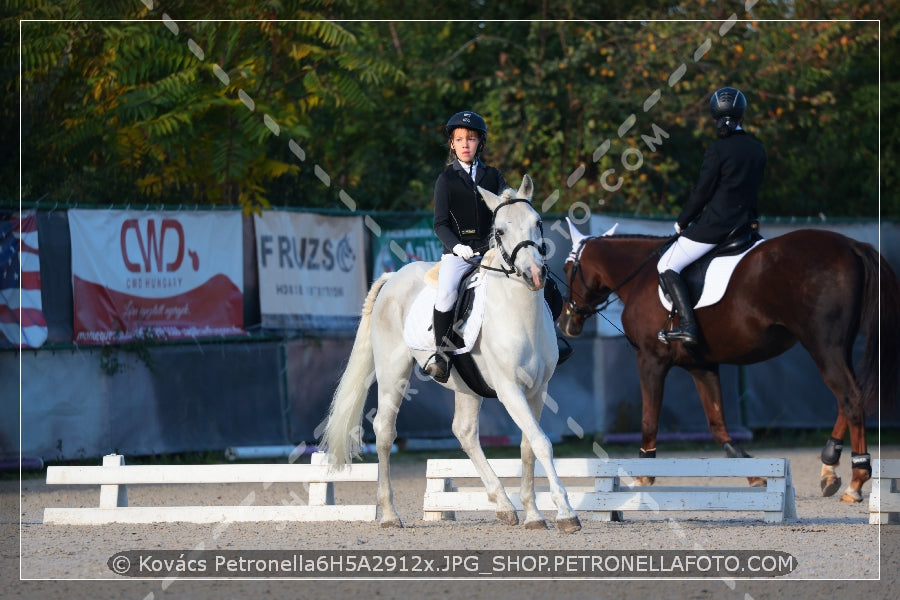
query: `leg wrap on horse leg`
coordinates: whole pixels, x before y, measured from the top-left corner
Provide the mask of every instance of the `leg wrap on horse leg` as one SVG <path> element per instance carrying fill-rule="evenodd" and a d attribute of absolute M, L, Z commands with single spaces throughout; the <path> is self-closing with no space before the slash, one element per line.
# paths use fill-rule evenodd
<path fill-rule="evenodd" d="M 870 459 L 871 459 L 870 454 L 866 453 L 862 454 L 852 453 L 851 460 L 851 464 L 852 468 L 856 469 L 858 468 L 867 470 L 870 477 L 871 477 L 872 469 Z"/>
<path fill-rule="evenodd" d="M 820 457 L 823 464 L 830 466 L 838 465 L 843 447 L 843 440 L 832 437 L 829 438 L 822 450 Z"/>
<path fill-rule="evenodd" d="M 728 458 L 747 458 L 751 457 L 743 448 L 739 446 L 735 443 L 730 440 L 723 443 L 722 446 Z"/>

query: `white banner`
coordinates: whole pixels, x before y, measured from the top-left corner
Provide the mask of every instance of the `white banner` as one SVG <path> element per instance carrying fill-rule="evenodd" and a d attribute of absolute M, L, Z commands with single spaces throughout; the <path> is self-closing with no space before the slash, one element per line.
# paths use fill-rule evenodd
<path fill-rule="evenodd" d="M 259 277 L 261 319 L 263 328 L 355 330 L 367 291 L 363 222 L 361 217 L 336 217 L 305 213 L 267 211 L 254 216 Z"/>
<path fill-rule="evenodd" d="M 108 344 L 146 336 L 164 339 L 213 337 L 247 334 L 243 329 L 243 279 L 242 222 L 240 212 L 205 212 L 193 213 L 153 211 L 85 210 L 68 210 L 72 250 L 72 269 L 74 312 L 74 342 L 81 344 Z"/>

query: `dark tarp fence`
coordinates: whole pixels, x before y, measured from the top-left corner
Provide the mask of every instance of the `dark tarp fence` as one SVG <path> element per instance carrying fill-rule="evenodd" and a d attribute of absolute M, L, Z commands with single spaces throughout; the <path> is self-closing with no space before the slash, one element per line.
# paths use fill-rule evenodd
<path fill-rule="evenodd" d="M 352 346 L 354 332 L 292 338 L 297 332 L 246 339 L 150 346 L 141 354 L 124 348 L 72 347 L 72 294 L 69 231 L 65 210 L 38 211 L 43 306 L 48 325 L 48 341 L 42 349 L 0 352 L 0 454 L 17 454 L 20 442 L 23 456 L 55 460 L 93 457 L 112 452 L 133 455 L 219 450 L 233 446 L 280 445 L 315 441 L 315 428 L 322 420 Z M 634 354 L 625 339 L 606 323 L 598 331 L 572 341 L 577 353 L 554 374 L 541 424 L 553 437 L 632 433 L 640 430 L 640 395 Z M 798 346 L 776 359 L 746 367 L 721 367 L 726 416 L 731 430 L 831 427 L 836 414 L 836 403 L 805 351 Z M 453 406 L 452 395 L 416 370 L 398 420 L 400 438 L 450 438 Z M 677 369 L 668 377 L 661 424 L 662 433 L 706 432 L 706 421 L 689 375 Z M 253 220 L 244 217 L 244 325 L 250 332 L 259 332 L 260 315 Z M 865 223 L 827 227 L 878 245 L 896 270 L 900 271 L 899 224 Z M 518 439 L 520 433 L 497 400 L 484 400 L 480 435 Z M 571 245 L 558 232 L 567 228 L 547 218 L 544 231 L 557 249 L 550 261 L 553 272 L 561 276 L 563 260 Z M 667 235 L 672 223 L 621 218 L 620 232 Z M 900 427 L 897 398 L 882 401 L 881 426 Z M 807 224 L 764 224 L 763 231 L 767 238 Z M 390 217 L 395 227 L 421 225 L 423 214 Z M 582 231 L 597 234 L 609 227 L 609 217 L 583 224 Z M 374 385 L 369 394 L 364 425 L 368 437 L 375 406 Z M 18 438 L 21 409 L 22 437 Z M 879 414 L 869 421 L 877 426 Z"/>

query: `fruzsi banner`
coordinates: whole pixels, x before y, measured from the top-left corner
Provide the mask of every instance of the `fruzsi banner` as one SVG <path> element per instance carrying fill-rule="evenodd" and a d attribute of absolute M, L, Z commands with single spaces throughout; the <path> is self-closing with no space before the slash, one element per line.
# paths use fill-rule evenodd
<path fill-rule="evenodd" d="M 361 217 L 332 217 L 314 214 L 279 211 L 266 211 L 254 216 L 259 279 L 261 321 L 264 328 L 355 330 L 367 291 L 363 222 Z"/>
<path fill-rule="evenodd" d="M 192 213 L 73 209 L 68 211 L 72 250 L 72 269 L 74 312 L 74 343 L 98 345 L 127 341 L 135 338 L 176 339 L 243 335 L 243 305 L 242 226 L 240 212 L 206 212 Z"/>

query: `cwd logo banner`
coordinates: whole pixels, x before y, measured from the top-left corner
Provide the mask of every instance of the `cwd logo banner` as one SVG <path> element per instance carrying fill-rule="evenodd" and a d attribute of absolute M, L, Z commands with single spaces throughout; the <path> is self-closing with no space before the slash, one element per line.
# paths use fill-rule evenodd
<path fill-rule="evenodd" d="M 360 313 L 367 291 L 363 222 L 361 217 L 339 217 L 281 211 L 265 211 L 260 215 L 254 215 L 262 328 L 294 329 L 356 330 Z"/>
<path fill-rule="evenodd" d="M 78 344 L 99 345 L 122 342 L 137 338 L 180 339 L 243 335 L 243 286 L 242 227 L 240 212 L 203 212 L 193 213 L 72 209 L 68 211 L 71 240 L 74 313 L 74 342 Z"/>

